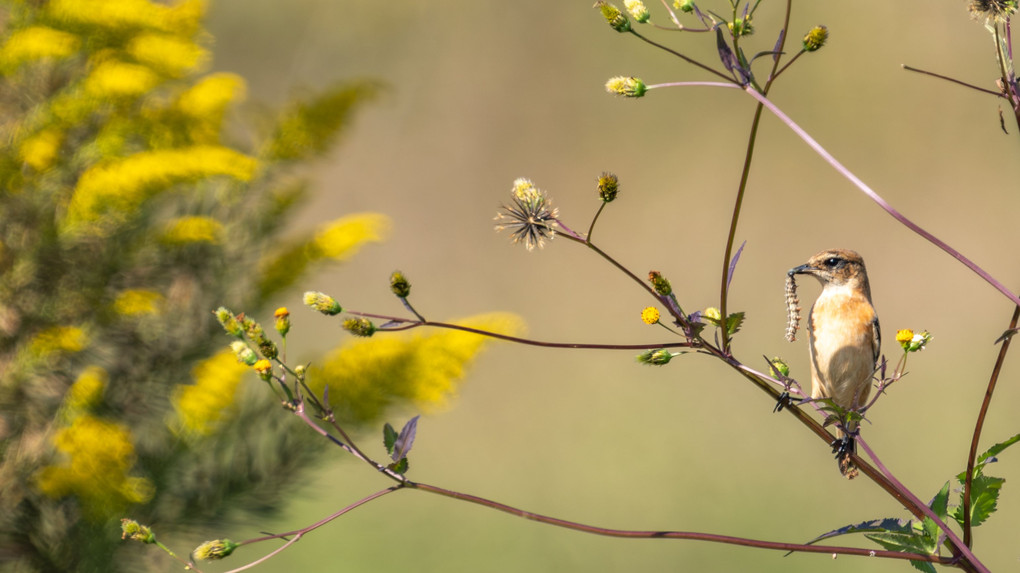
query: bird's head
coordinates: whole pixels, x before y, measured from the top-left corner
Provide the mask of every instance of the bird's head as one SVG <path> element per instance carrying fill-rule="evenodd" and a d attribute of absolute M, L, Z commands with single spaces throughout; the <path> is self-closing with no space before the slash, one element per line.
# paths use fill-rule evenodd
<path fill-rule="evenodd" d="M 805 274 L 813 276 L 821 282 L 823 286 L 858 288 L 869 291 L 867 275 L 863 259 L 858 253 L 845 249 L 831 249 L 820 252 L 813 256 L 804 264 L 793 268 L 788 271 L 788 275 Z"/>

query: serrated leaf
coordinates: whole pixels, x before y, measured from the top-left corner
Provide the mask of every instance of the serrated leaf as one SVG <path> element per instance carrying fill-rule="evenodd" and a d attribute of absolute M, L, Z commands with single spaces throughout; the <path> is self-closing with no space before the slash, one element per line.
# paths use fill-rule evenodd
<path fill-rule="evenodd" d="M 398 434 L 394 428 L 388 423 L 384 424 L 383 432 L 384 444 L 388 454 L 392 455 L 394 450 L 394 445 L 397 439 Z"/>
<path fill-rule="evenodd" d="M 971 526 L 977 526 L 986 521 L 997 508 L 997 501 L 1004 479 L 990 476 L 979 475 L 972 480 L 971 497 Z M 964 518 L 961 492 L 961 504 L 954 509 L 953 516 L 962 526 Z"/>
<path fill-rule="evenodd" d="M 925 561 L 910 560 L 910 564 L 915 568 L 925 573 L 937 573 L 936 569 L 933 563 Z"/>
<path fill-rule="evenodd" d="M 910 533 L 913 531 L 912 526 L 912 521 L 906 521 L 895 518 L 886 518 L 882 519 L 870 520 L 859 523 L 847 525 L 823 534 L 810 541 L 806 542 L 809 546 L 823 540 L 843 535 L 854 533 L 866 533 L 871 532 L 880 533 Z"/>
<path fill-rule="evenodd" d="M 865 534 L 865 537 L 877 543 L 887 550 L 908 553 L 912 553 L 926 555 L 931 554 L 932 550 L 927 547 L 929 542 L 924 535 L 893 533 L 877 533 L 873 534 Z"/>
<path fill-rule="evenodd" d="M 1010 446 L 1020 441 L 1020 434 L 1017 434 L 1003 442 L 994 445 L 976 459 L 977 463 L 982 463 L 989 458 L 996 456 Z"/>
<path fill-rule="evenodd" d="M 944 520 L 948 515 L 948 501 L 950 485 L 948 480 L 943 487 L 933 498 L 929 505 L 930 509 L 941 519 Z"/>
<path fill-rule="evenodd" d="M 923 533 L 919 538 L 926 542 L 925 545 L 929 552 L 933 552 L 937 544 L 940 529 L 934 520 L 930 519 L 929 517 L 925 517 L 921 520 Z"/>
<path fill-rule="evenodd" d="M 401 459 L 406 458 L 412 448 L 416 433 L 416 428 L 419 416 L 416 416 L 407 422 L 396 439 L 394 443 L 393 451 L 391 455 L 393 460 L 399 462 Z"/>
<path fill-rule="evenodd" d="M 726 320 L 726 326 L 728 335 L 732 336 L 734 334 L 739 331 L 745 316 L 745 314 L 742 310 L 741 312 L 736 312 L 729 315 Z"/>

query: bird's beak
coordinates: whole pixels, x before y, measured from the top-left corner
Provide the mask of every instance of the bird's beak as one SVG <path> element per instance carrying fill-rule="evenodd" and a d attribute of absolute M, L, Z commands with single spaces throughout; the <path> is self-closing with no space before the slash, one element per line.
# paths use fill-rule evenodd
<path fill-rule="evenodd" d="M 793 268 L 788 271 L 788 276 L 792 276 L 796 274 L 812 274 L 812 268 L 808 264 L 804 264 Z"/>

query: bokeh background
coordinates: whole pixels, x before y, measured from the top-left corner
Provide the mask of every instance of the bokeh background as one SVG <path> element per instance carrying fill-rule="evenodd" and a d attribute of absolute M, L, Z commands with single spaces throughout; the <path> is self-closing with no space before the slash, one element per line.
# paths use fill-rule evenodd
<path fill-rule="evenodd" d="M 389 86 L 383 99 L 363 110 L 343 144 L 313 171 L 318 195 L 303 209 L 302 226 L 356 211 L 383 211 L 395 220 L 391 239 L 301 287 L 333 293 L 350 309 L 402 313 L 386 286 L 390 271 L 401 268 L 414 284 L 413 300 L 427 317 L 446 319 L 489 310 L 515 311 L 527 320 L 530 336 L 540 340 L 635 343 L 670 340 L 668 334 L 639 321 L 648 296 L 594 255 L 563 240 L 529 254 L 492 230 L 492 218 L 515 177 L 529 177 L 552 196 L 564 220 L 583 230 L 598 206 L 594 180 L 604 170 L 618 174 L 623 191 L 596 228 L 597 242 L 640 276 L 655 268 L 670 278 L 685 310 L 716 306 L 724 244 L 754 102 L 738 91 L 691 88 L 654 91 L 640 101 L 606 95 L 602 84 L 613 75 L 635 75 L 651 83 L 712 78 L 673 57 L 608 28 L 589 0 L 508 2 L 329 0 L 215 0 L 207 25 L 215 39 L 215 69 L 238 72 L 249 81 L 249 101 L 273 103 L 343 78 L 375 77 Z M 473 493 L 532 511 L 607 527 L 699 531 L 796 543 L 849 523 L 908 514 L 870 481 L 842 479 L 826 447 L 742 379 L 705 356 L 687 355 L 660 369 L 637 365 L 631 352 L 564 351 L 500 344 L 481 357 L 451 407 L 424 415 L 412 459 L 412 479 Z M 899 2 L 796 2 L 790 33 L 795 40 L 817 23 L 830 27 L 829 45 L 801 59 L 777 84 L 771 96 L 789 115 L 902 212 L 978 262 L 1006 285 L 1020 286 L 1015 242 L 1020 147 L 1014 125 L 1003 135 L 994 98 L 900 69 L 906 63 L 992 88 L 997 73 L 990 36 L 958 0 Z M 929 349 L 910 358 L 909 375 L 872 409 L 866 438 L 890 469 L 924 499 L 964 468 L 970 433 L 1012 305 L 965 268 L 897 223 L 841 178 L 773 117 L 765 116 L 738 235 L 746 245 L 732 285 L 731 310 L 746 310 L 748 319 L 734 346 L 738 358 L 760 367 L 762 354 L 786 356 L 796 377 L 808 379 L 806 343 L 784 341 L 783 273 L 823 247 L 852 247 L 866 258 L 890 356 L 896 328 L 929 329 L 936 337 Z M 565 531 L 426 494 L 399 492 L 345 516 L 261 567 L 261 571 L 663 571 L 905 571 L 907 563 L 762 551 L 696 542 L 607 539 Z M 180 546 L 215 537 L 241 539 L 306 525 L 388 484 L 383 478 L 324 446 L 328 461 L 314 477 L 295 486 L 290 507 L 274 520 L 196 532 Z M 993 571 L 1020 568 L 1020 452 L 1007 451 L 987 473 L 1007 478 L 998 514 L 977 530 L 975 549 Z M 1017 433 L 1018 370 L 1008 359 L 984 432 L 983 448 Z M 343 336 L 334 321 L 296 310 L 290 348 L 323 351 Z M 705 62 L 715 63 L 714 37 L 644 30 L 648 35 Z M 778 2 L 759 10 L 748 52 L 771 49 L 781 22 Z M 268 551 L 266 545 L 242 549 L 217 572 Z M 800 297 L 806 309 L 819 287 L 802 280 Z M 654 21 L 667 21 L 660 5 L 649 1 Z"/>

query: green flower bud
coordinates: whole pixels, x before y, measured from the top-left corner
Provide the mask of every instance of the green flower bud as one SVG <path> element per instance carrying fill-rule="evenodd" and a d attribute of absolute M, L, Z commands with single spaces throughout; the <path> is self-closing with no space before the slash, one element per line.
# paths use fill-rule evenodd
<path fill-rule="evenodd" d="M 667 296 L 672 293 L 671 284 L 659 271 L 649 271 L 649 280 L 652 285 L 655 292 L 661 296 Z"/>
<path fill-rule="evenodd" d="M 390 288 L 393 293 L 400 298 L 407 298 L 409 295 L 411 286 L 404 274 L 399 271 L 395 271 L 391 274 L 390 281 Z"/>
<path fill-rule="evenodd" d="M 826 26 L 816 26 L 810 30 L 808 34 L 803 39 L 803 47 L 804 51 L 811 52 L 815 51 L 824 46 L 828 38 L 828 31 Z"/>
<path fill-rule="evenodd" d="M 243 334 L 243 330 L 240 324 L 232 312 L 224 307 L 220 307 L 213 312 L 219 322 L 226 332 L 231 335 L 236 337 L 241 338 Z"/>
<path fill-rule="evenodd" d="M 202 544 L 191 553 L 196 559 L 205 560 L 217 560 L 222 559 L 230 555 L 240 545 L 228 539 L 208 541 Z"/>
<path fill-rule="evenodd" d="M 615 30 L 619 32 L 627 32 L 631 30 L 630 22 L 626 15 L 621 12 L 617 7 L 600 0 L 594 6 L 599 8 L 603 16 L 609 25 Z"/>
<path fill-rule="evenodd" d="M 636 357 L 637 361 L 644 364 L 653 365 L 664 365 L 670 362 L 670 361 L 675 355 L 664 349 L 652 349 L 644 352 Z"/>
<path fill-rule="evenodd" d="M 780 357 L 774 357 L 770 362 L 771 375 L 774 377 L 779 378 L 779 376 L 785 377 L 789 375 L 790 369 L 788 364 Z"/>
<path fill-rule="evenodd" d="M 627 10 L 638 23 L 645 23 L 649 21 L 650 17 L 650 13 L 644 3 L 640 0 L 624 0 L 624 3 Z"/>
<path fill-rule="evenodd" d="M 156 538 L 149 527 L 138 523 L 137 521 L 129 519 L 122 519 L 122 539 L 128 539 L 142 542 L 148 544 L 156 543 Z"/>
<path fill-rule="evenodd" d="M 695 5 L 694 0 L 674 0 L 673 5 L 674 8 L 680 10 L 685 13 L 690 13 L 694 11 Z"/>
<path fill-rule="evenodd" d="M 323 314 L 332 316 L 341 313 L 343 310 L 339 303 L 330 296 L 320 292 L 309 291 L 304 293 L 303 300 L 304 304 L 318 311 Z"/>
<path fill-rule="evenodd" d="M 732 22 L 728 23 L 728 27 L 732 34 L 737 37 L 751 35 L 755 31 L 749 17 L 747 20 L 738 18 Z"/>
<path fill-rule="evenodd" d="M 647 90 L 646 84 L 639 78 L 620 76 L 609 79 L 605 85 L 608 92 L 618 95 L 635 98 L 643 97 Z"/>
<path fill-rule="evenodd" d="M 617 197 L 619 189 L 618 179 L 616 175 L 608 172 L 603 172 L 603 174 L 599 177 L 597 185 L 600 199 L 605 203 L 612 202 Z"/>
<path fill-rule="evenodd" d="M 245 343 L 241 341 L 236 341 L 231 344 L 231 348 L 238 360 L 240 362 L 249 366 L 253 366 L 258 360 L 256 353 Z"/>
<path fill-rule="evenodd" d="M 353 317 L 344 320 L 342 325 L 345 330 L 356 336 L 369 337 L 373 335 L 376 329 L 373 323 L 368 319 L 361 317 Z"/>

